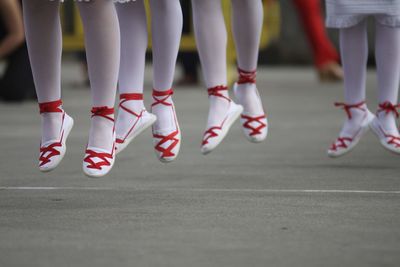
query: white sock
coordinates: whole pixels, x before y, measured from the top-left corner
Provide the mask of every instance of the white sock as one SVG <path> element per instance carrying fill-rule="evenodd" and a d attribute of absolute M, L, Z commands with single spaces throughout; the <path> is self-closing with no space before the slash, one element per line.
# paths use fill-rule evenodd
<path fill-rule="evenodd" d="M 340 44 L 342 61 L 344 72 L 344 82 L 345 104 L 350 105 L 358 104 L 365 101 L 366 75 L 366 67 L 368 55 L 368 49 L 366 21 L 364 21 L 350 28 L 342 29 L 340 31 Z M 352 137 L 359 129 L 365 115 L 365 111 L 361 110 L 362 109 L 366 110 L 366 105 L 360 105 L 361 109 L 357 108 L 353 108 L 349 110 L 351 113 L 351 120 L 348 115 L 343 126 L 340 136 L 345 137 Z"/>
<path fill-rule="evenodd" d="M 400 135 L 396 124 L 396 114 L 393 109 L 390 112 L 390 107 L 397 104 L 398 100 L 398 95 L 400 76 L 400 29 L 383 26 L 378 22 L 376 22 L 376 37 L 375 51 L 377 67 L 378 83 L 378 90 L 379 102 L 381 106 L 386 107 L 388 112 L 382 111 L 378 112 L 378 117 L 384 129 L 387 133 L 396 136 Z"/>
<path fill-rule="evenodd" d="M 207 125 L 206 129 L 208 129 L 215 126 L 220 126 L 223 122 L 226 117 L 230 104 L 230 100 L 228 92 L 228 88 L 225 86 L 218 86 L 216 87 L 207 89 L 210 90 L 208 91 L 216 89 L 217 91 L 216 95 L 210 95 L 209 93 L 209 111 L 208 116 Z M 224 89 L 222 90 L 219 89 Z"/>
<path fill-rule="evenodd" d="M 172 87 L 176 63 L 180 43 L 183 19 L 182 12 L 179 0 L 151 0 L 150 3 L 153 20 L 152 25 L 153 65 L 153 88 L 157 91 L 168 91 Z M 152 107 L 152 113 L 157 116 L 157 121 L 153 126 L 154 130 L 175 130 L 176 128 L 175 117 L 170 106 L 159 104 Z M 164 99 L 168 103 L 173 104 L 172 97 L 160 96 L 162 97 L 154 97 L 157 99 Z"/>
<path fill-rule="evenodd" d="M 121 60 L 120 65 L 118 86 L 120 96 L 124 94 L 143 94 L 145 63 L 145 58 L 148 41 L 147 22 L 144 3 L 142 0 L 132 2 L 115 4 L 119 20 L 121 35 Z M 117 136 L 124 136 L 129 130 L 137 118 L 122 108 L 119 108 L 116 124 L 116 128 Z M 143 98 L 141 99 L 127 100 L 123 100 L 123 106 L 133 112 L 138 114 L 145 108 Z"/>
<path fill-rule="evenodd" d="M 162 96 L 157 96 L 153 95 L 152 113 L 156 115 L 157 119 L 156 123 L 154 123 L 153 128 L 156 131 L 172 131 L 176 130 L 175 114 L 173 112 L 174 108 L 174 104 L 172 99 L 172 95 L 166 96 L 168 95 Z M 163 103 L 163 104 L 157 102 L 159 101 Z"/>
<path fill-rule="evenodd" d="M 38 103 L 43 103 L 55 101 L 61 99 L 61 56 L 62 46 L 61 27 L 59 15 L 59 2 L 55 2 L 28 0 L 23 0 L 23 11 L 27 45 L 38 99 Z M 62 123 L 62 113 L 42 113 L 42 143 L 53 140 L 58 140 Z"/>
<path fill-rule="evenodd" d="M 91 84 L 93 107 L 113 107 L 115 102 L 115 97 L 120 59 L 120 35 L 117 15 L 112 1 L 101 0 L 88 3 L 78 3 L 84 27 L 87 58 L 88 62 L 89 76 Z M 108 151 L 111 150 L 114 142 L 113 133 L 114 123 L 102 117 L 97 116 L 92 118 L 88 146 L 104 149 Z"/>

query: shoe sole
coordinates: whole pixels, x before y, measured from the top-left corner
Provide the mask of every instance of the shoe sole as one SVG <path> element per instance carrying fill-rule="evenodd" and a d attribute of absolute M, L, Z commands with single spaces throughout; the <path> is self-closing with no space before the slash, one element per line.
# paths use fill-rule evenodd
<path fill-rule="evenodd" d="M 115 162 L 115 157 L 114 160 L 111 162 L 110 167 L 108 171 L 104 173 L 96 174 L 88 173 L 85 169 L 84 167 L 83 170 L 83 171 L 85 175 L 89 178 L 100 178 L 106 175 L 111 171 L 113 167 Z"/>
<path fill-rule="evenodd" d="M 347 154 L 353 150 L 358 144 L 363 136 L 368 132 L 371 122 L 374 120 L 375 116 L 371 113 L 370 112 L 367 119 L 366 117 L 366 121 L 365 123 L 361 128 L 360 132 L 352 139 L 356 141 L 353 141 L 351 144 L 347 149 L 342 149 L 341 152 L 337 153 L 338 152 L 330 152 L 330 150 L 328 150 L 328 153 L 327 153 L 330 158 L 338 158 Z"/>
<path fill-rule="evenodd" d="M 177 151 L 175 156 L 173 157 L 159 157 L 157 153 L 156 151 L 157 157 L 158 158 L 160 162 L 165 163 L 170 163 L 174 161 L 177 157 L 180 151 L 181 141 L 182 141 L 180 129 L 178 127 L 179 131 L 178 139 L 179 141 L 177 145 L 176 144 Z"/>
<path fill-rule="evenodd" d="M 386 137 L 383 131 L 377 118 L 373 118 L 375 119 L 371 122 L 370 127 L 373 132 L 377 137 L 380 143 L 385 149 L 394 154 L 399 155 L 400 155 L 400 149 L 396 150 L 396 149 L 388 145 L 386 141 Z"/>
<path fill-rule="evenodd" d="M 228 116 L 225 127 L 227 127 L 226 130 L 227 131 L 222 132 L 220 136 L 220 140 L 211 147 L 203 146 L 201 149 L 201 153 L 204 155 L 206 155 L 210 153 L 218 147 L 218 146 L 224 139 L 228 133 L 230 129 L 235 122 L 240 116 L 243 111 L 243 107 L 241 105 L 235 104 L 237 105 L 237 109 L 235 111 L 228 115 Z"/>
<path fill-rule="evenodd" d="M 265 136 L 264 136 L 260 138 L 248 135 L 246 130 L 248 130 L 243 127 L 244 122 L 242 120 L 241 123 L 243 131 L 244 134 L 247 140 L 252 143 L 260 143 L 266 140 L 268 136 L 269 126 L 269 122 L 267 118 L 266 119 L 266 125 L 267 125 L 265 129 Z M 243 113 L 242 114 L 243 116 Z"/>
<path fill-rule="evenodd" d="M 144 124 L 138 131 L 134 132 L 131 137 L 127 138 L 124 143 L 117 145 L 116 146 L 116 155 L 122 152 L 134 139 L 151 126 L 156 122 L 157 118 L 155 115 L 151 114 L 151 119 Z"/>
<path fill-rule="evenodd" d="M 66 119 L 65 137 L 63 139 L 62 145 L 64 148 L 60 153 L 59 161 L 54 165 L 48 168 L 43 168 L 39 167 L 39 170 L 44 173 L 49 172 L 57 168 L 63 159 L 66 153 L 67 148 L 66 147 L 66 142 L 72 129 L 74 124 L 74 120 L 69 116 L 66 114 L 68 116 L 69 120 L 69 124 L 67 121 L 68 119 Z"/>
<path fill-rule="evenodd" d="M 265 136 L 261 138 L 253 137 L 247 134 L 247 129 L 243 127 L 243 123 L 241 120 L 241 124 L 243 132 L 247 140 L 252 143 L 260 143 L 267 139 L 268 133 L 268 131 L 269 125 L 267 117 L 266 120 L 267 124 L 266 122 L 267 127 L 266 128 L 266 132 Z M 233 88 L 233 89 L 236 100 L 238 104 L 243 106 L 240 102 L 239 98 L 237 96 L 237 84 L 236 82 Z M 263 107 L 262 101 L 257 88 L 256 89 L 258 97 L 259 105 L 261 105 L 261 107 Z M 242 110 L 241 116 L 242 115 L 248 115 L 250 114 L 244 114 Z M 264 115 L 265 113 L 264 108 L 261 109 L 263 109 Z M 253 115 L 249 115 L 251 116 L 253 116 Z"/>

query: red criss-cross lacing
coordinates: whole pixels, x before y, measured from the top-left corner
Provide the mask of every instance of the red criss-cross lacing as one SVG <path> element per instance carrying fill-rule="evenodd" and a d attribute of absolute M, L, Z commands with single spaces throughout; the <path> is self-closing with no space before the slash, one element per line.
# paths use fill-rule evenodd
<path fill-rule="evenodd" d="M 394 113 L 397 119 L 399 116 L 399 114 L 398 109 L 400 108 L 400 104 L 394 105 L 391 102 L 387 101 L 386 102 L 380 103 L 379 106 L 378 113 L 383 111 L 384 112 L 387 114 L 392 113 Z"/>
<path fill-rule="evenodd" d="M 172 151 L 179 143 L 180 140 L 175 137 L 179 135 L 179 128 L 177 127 L 177 129 L 169 134 L 167 135 L 153 134 L 154 139 L 155 138 L 160 139 L 160 141 L 155 145 L 155 149 L 159 152 L 161 153 L 161 158 L 172 157 L 176 156 Z M 173 96 L 173 90 L 172 88 L 170 89 L 165 91 L 161 91 L 153 90 L 153 94 L 152 94 L 154 101 L 151 106 L 153 107 L 157 105 L 163 105 L 168 106 L 172 108 L 175 115 L 175 112 L 174 107 L 172 103 L 167 102 L 167 100 L 172 94 Z M 166 148 L 162 147 L 162 145 L 170 141 L 171 141 L 170 145 Z M 177 124 L 176 117 L 175 116 L 175 120 L 176 126 Z"/>
<path fill-rule="evenodd" d="M 40 114 L 45 113 L 62 113 L 63 111 L 62 107 L 61 109 L 62 103 L 62 99 L 50 102 L 40 103 L 39 104 Z"/>
<path fill-rule="evenodd" d="M 222 130 L 222 126 L 214 126 L 216 127 L 212 127 L 207 130 L 204 134 L 204 136 L 208 136 L 203 139 L 202 144 L 203 146 L 209 143 L 208 140 L 210 139 L 218 136 L 217 132 L 214 131 L 218 130 Z M 225 121 L 221 124 L 223 125 L 223 124 Z"/>
<path fill-rule="evenodd" d="M 389 134 L 385 134 L 385 137 L 390 139 L 386 142 L 389 144 L 393 145 L 397 148 L 400 148 L 400 137 L 398 136 L 394 136 Z"/>
<path fill-rule="evenodd" d="M 333 143 L 330 149 L 335 151 L 339 148 L 343 148 L 345 149 L 349 147 L 347 146 L 346 141 L 350 142 L 350 144 L 353 140 L 352 138 L 346 137 L 340 137 L 335 141 L 337 142 Z M 337 144 L 338 143 L 340 144 Z"/>
<path fill-rule="evenodd" d="M 40 147 L 40 151 L 39 164 L 40 167 L 50 162 L 52 157 L 57 156 L 61 154 L 57 149 L 58 147 L 62 147 L 62 141 L 59 142 L 56 142 L 44 147 Z M 61 139 L 62 140 L 63 136 L 62 134 Z"/>
<path fill-rule="evenodd" d="M 109 160 L 113 158 L 113 156 L 112 154 L 103 152 L 103 153 L 96 152 L 92 150 L 86 150 L 87 157 L 83 160 L 90 165 L 86 166 L 87 168 L 101 170 L 103 166 L 110 166 L 111 164 Z M 93 161 L 93 158 L 98 158 L 102 161 L 97 162 L 97 163 Z"/>
<path fill-rule="evenodd" d="M 57 150 L 57 148 L 62 147 L 62 138 L 63 140 L 64 131 L 60 129 L 60 140 L 49 145 L 44 147 L 41 146 L 40 149 L 39 165 L 40 167 L 50 162 L 52 157 L 57 156 L 61 154 L 59 150 Z M 64 112 L 62 108 L 61 109 L 62 104 L 62 100 L 58 100 L 50 102 L 40 103 L 39 104 L 40 114 L 47 113 L 62 113 Z M 64 129 L 63 128 L 65 113 L 64 113 L 62 117 L 62 122 L 61 129 Z"/>
<path fill-rule="evenodd" d="M 352 119 L 351 109 L 359 109 L 365 112 L 366 110 L 363 106 L 365 103 L 365 101 L 362 101 L 362 102 L 355 104 L 351 104 L 341 103 L 337 102 L 333 104 L 337 107 L 342 107 L 345 111 L 349 119 Z"/>
<path fill-rule="evenodd" d="M 110 160 L 108 159 L 113 159 L 114 155 L 115 145 L 114 143 L 111 152 L 112 153 L 98 152 L 88 149 L 86 151 L 86 156 L 84 160 L 84 162 L 88 163 L 87 168 L 101 170 L 103 166 L 110 166 L 111 164 Z M 91 111 L 92 115 L 92 117 L 99 116 L 109 120 L 113 122 L 114 124 L 114 118 L 109 116 L 114 114 L 114 108 L 110 108 L 105 106 L 103 107 L 93 107 Z M 98 162 L 94 162 L 93 158 L 97 158 L 101 160 Z"/>
<path fill-rule="evenodd" d="M 386 115 L 390 113 L 394 113 L 397 119 L 399 117 L 399 113 L 398 108 L 399 110 L 400 106 L 399 104 L 395 105 L 388 101 L 385 102 L 381 103 L 380 102 L 379 107 L 377 113 L 381 112 L 385 112 Z M 395 136 L 390 134 L 386 134 L 384 130 L 382 128 L 382 131 L 384 134 L 387 139 L 388 137 L 387 144 L 393 145 L 397 148 L 400 148 L 400 138 L 399 136 Z"/>
<path fill-rule="evenodd" d="M 222 128 L 227 118 L 225 118 L 221 124 L 222 125 L 218 126 L 211 127 L 205 131 L 204 136 L 204 138 L 202 142 L 202 145 L 208 144 L 208 140 L 210 139 L 218 136 L 218 132 L 217 134 L 216 130 L 222 130 Z M 208 94 L 209 96 L 213 96 L 220 97 L 230 102 L 233 101 L 228 97 L 227 97 L 220 93 L 222 91 L 227 91 L 229 87 L 222 85 L 218 86 L 217 86 L 210 88 L 208 88 Z"/>
<path fill-rule="evenodd" d="M 239 68 L 238 69 L 239 78 L 237 84 L 255 83 L 256 83 L 256 79 L 257 71 L 246 71 Z"/>
<path fill-rule="evenodd" d="M 152 94 L 154 102 L 152 103 L 152 107 L 157 105 L 160 104 L 167 106 L 172 106 L 172 104 L 166 101 L 169 97 L 173 95 L 173 89 L 168 89 L 170 90 L 163 91 L 159 91 L 153 90 L 153 94 Z M 158 97 L 164 97 L 160 99 Z"/>
<path fill-rule="evenodd" d="M 220 93 L 222 91 L 227 91 L 229 87 L 221 85 L 220 86 L 216 86 L 211 88 L 208 88 L 208 94 L 209 96 L 213 96 L 220 97 L 225 99 L 229 102 L 233 101 L 228 97 L 227 97 Z"/>
<path fill-rule="evenodd" d="M 126 107 L 123 104 L 128 101 L 133 100 L 143 100 L 143 94 L 135 93 L 132 93 L 128 94 L 121 94 L 120 97 L 120 102 L 119 107 L 130 114 L 136 117 L 135 123 L 132 126 L 128 132 L 123 139 L 121 139 L 117 138 L 116 141 L 119 145 L 120 144 L 124 143 L 126 139 L 136 126 L 140 118 L 142 117 L 145 110 L 143 110 L 139 113 L 137 113 Z"/>
<path fill-rule="evenodd" d="M 258 117 L 253 117 L 241 114 L 241 118 L 247 120 L 245 121 L 247 122 L 243 123 L 243 127 L 248 129 L 251 131 L 249 135 L 252 136 L 262 134 L 261 130 L 267 127 L 267 124 L 262 120 L 266 119 L 266 115 L 256 116 Z M 255 127 L 250 124 L 255 122 L 259 125 L 256 127 Z"/>

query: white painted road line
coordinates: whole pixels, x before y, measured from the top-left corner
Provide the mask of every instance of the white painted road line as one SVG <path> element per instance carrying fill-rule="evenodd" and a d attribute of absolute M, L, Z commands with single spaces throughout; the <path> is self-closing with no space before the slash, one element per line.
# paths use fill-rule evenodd
<path fill-rule="evenodd" d="M 130 191 L 128 190 L 141 191 L 148 191 L 152 190 L 159 191 L 177 191 L 200 192 L 226 192 L 249 193 L 290 193 L 319 194 L 323 193 L 334 194 L 394 194 L 400 194 L 400 191 L 382 190 L 359 190 L 321 189 L 228 189 L 206 188 L 139 188 L 134 188 L 104 187 L 25 187 L 0 187 L 0 190 L 12 190 L 16 191 L 21 190 L 36 190 L 40 191 L 53 190 L 82 191 L 86 191 L 119 190 Z"/>

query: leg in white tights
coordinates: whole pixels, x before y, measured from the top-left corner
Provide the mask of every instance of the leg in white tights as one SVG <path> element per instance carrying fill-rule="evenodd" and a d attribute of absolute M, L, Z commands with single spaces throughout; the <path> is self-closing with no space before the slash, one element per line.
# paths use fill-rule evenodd
<path fill-rule="evenodd" d="M 145 58 L 148 41 L 147 22 L 144 3 L 144 0 L 137 0 L 137 1 L 125 3 L 117 3 L 116 6 L 120 27 L 121 35 L 121 60 L 120 65 L 118 86 L 120 95 L 125 94 L 143 94 L 145 63 Z M 132 124 L 136 122 L 136 117 L 124 109 L 119 108 L 116 124 L 117 137 L 122 138 L 130 131 Z M 123 106 L 136 114 L 140 114 L 144 107 L 143 99 L 137 98 L 138 99 L 124 100 Z"/>
<path fill-rule="evenodd" d="M 166 91 L 172 88 L 176 63 L 179 47 L 183 23 L 182 11 L 179 0 L 151 0 L 150 2 L 152 17 L 152 35 L 153 57 L 153 88 L 158 91 Z M 157 117 L 157 121 L 152 128 L 156 131 L 162 129 L 175 129 L 175 116 L 169 106 L 163 105 L 157 105 L 152 107 L 152 111 Z M 172 103 L 171 96 L 165 101 L 168 103 Z"/>
<path fill-rule="evenodd" d="M 92 102 L 94 107 L 100 107 L 105 106 L 110 107 L 114 106 L 120 59 L 120 35 L 117 15 L 112 1 L 106 0 L 99 0 L 88 3 L 78 3 L 79 10 L 82 18 L 86 37 L 85 40 L 89 73 L 89 78 L 91 83 L 92 97 Z M 113 143 L 113 130 L 114 124 L 110 121 L 101 117 L 97 116 L 92 118 L 88 147 L 103 148 L 108 151 L 111 150 Z"/>
<path fill-rule="evenodd" d="M 344 72 L 344 82 L 345 104 L 350 105 L 355 105 L 365 101 L 366 79 L 366 67 L 368 56 L 367 26 L 366 21 L 362 21 L 357 25 L 350 28 L 342 29 L 340 31 L 340 44 L 342 61 Z M 365 115 L 366 105 L 364 104 L 357 108 L 352 108 L 349 110 L 351 113 L 351 118 L 348 117 L 343 126 L 340 136 L 352 137 L 357 130 L 358 132 L 361 123 Z"/>
<path fill-rule="evenodd" d="M 263 21 L 263 6 L 261 0 L 249 0 L 245 1 L 241 0 L 232 0 L 232 8 L 233 12 L 232 21 L 232 26 L 235 43 L 238 59 L 238 67 L 239 69 L 248 73 L 254 73 L 254 82 L 249 82 L 238 85 L 235 90 L 235 95 L 239 102 L 244 108 L 244 112 L 248 114 L 260 115 L 264 114 L 263 108 L 258 94 L 256 86 L 254 86 L 257 67 L 258 55 L 261 34 Z"/>
<path fill-rule="evenodd" d="M 384 26 L 377 22 L 376 23 L 376 37 L 375 50 L 377 68 L 378 90 L 379 104 L 385 106 L 387 109 L 382 112 L 378 112 L 378 118 L 386 132 L 394 136 L 399 136 L 396 124 L 396 113 L 390 108 L 397 104 L 398 100 L 398 95 L 400 76 L 400 28 L 393 28 Z"/>
<path fill-rule="evenodd" d="M 59 15 L 59 2 L 51 2 L 44 0 L 23 0 L 24 14 L 24 18 L 26 37 L 38 100 L 39 103 L 51 102 L 61 99 L 61 63 L 62 41 L 61 27 Z M 42 143 L 59 138 L 59 136 L 62 120 L 62 113 L 42 113 Z"/>
<path fill-rule="evenodd" d="M 207 88 L 212 88 L 218 86 L 227 86 L 227 80 L 226 52 L 227 46 L 227 34 L 222 10 L 220 1 L 210 0 L 192 0 L 193 16 L 197 46 L 202 66 L 202 70 Z M 230 104 L 225 98 L 214 96 L 209 96 L 210 106 L 207 125 L 207 128 L 221 124 L 227 113 Z M 227 90 L 219 92 L 225 97 L 230 98 Z"/>

